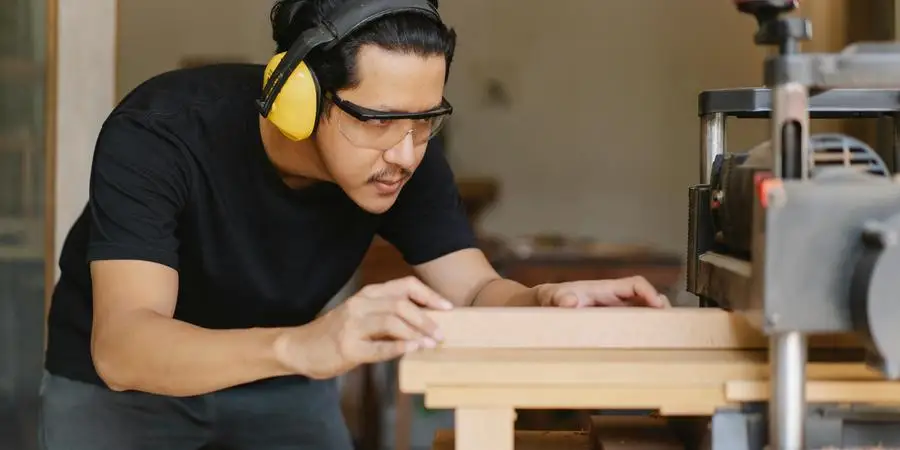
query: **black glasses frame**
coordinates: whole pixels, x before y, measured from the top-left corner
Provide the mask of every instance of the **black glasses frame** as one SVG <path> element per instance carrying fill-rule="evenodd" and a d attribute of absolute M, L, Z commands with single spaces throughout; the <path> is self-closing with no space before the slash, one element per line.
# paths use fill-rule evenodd
<path fill-rule="evenodd" d="M 375 110 L 363 107 L 349 101 L 341 99 L 336 93 L 330 92 L 325 96 L 340 109 L 356 119 L 361 121 L 378 120 L 419 119 L 425 119 L 453 114 L 453 107 L 444 97 L 439 107 L 428 111 L 418 112 L 388 112 Z"/>

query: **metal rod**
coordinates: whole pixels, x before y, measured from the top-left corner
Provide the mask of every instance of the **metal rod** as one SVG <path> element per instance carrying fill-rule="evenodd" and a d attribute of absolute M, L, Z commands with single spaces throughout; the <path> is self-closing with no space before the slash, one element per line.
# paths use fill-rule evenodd
<path fill-rule="evenodd" d="M 806 336 L 800 332 L 793 331 L 772 335 L 769 349 L 771 372 L 770 376 L 769 427 L 770 437 L 769 450 L 805 450 L 805 434 L 806 398 L 805 385 L 806 377 L 807 347 Z"/>
<path fill-rule="evenodd" d="M 713 162 L 718 155 L 723 155 L 725 151 L 725 123 L 726 117 L 724 113 L 712 113 L 701 116 L 701 142 L 702 148 L 700 166 L 700 179 L 702 184 L 709 184 L 711 180 L 711 171 Z"/>
<path fill-rule="evenodd" d="M 891 170 L 894 175 L 900 174 L 900 113 L 896 113 L 892 115 L 891 120 L 892 127 L 891 140 Z"/>
<path fill-rule="evenodd" d="M 773 175 L 778 178 L 805 179 L 809 176 L 811 165 L 811 156 L 808 143 L 809 135 L 808 90 L 806 86 L 800 83 L 791 82 L 777 85 L 772 88 L 772 101 L 771 128 L 773 159 Z M 784 173 L 784 168 L 789 168 L 792 173 Z"/>

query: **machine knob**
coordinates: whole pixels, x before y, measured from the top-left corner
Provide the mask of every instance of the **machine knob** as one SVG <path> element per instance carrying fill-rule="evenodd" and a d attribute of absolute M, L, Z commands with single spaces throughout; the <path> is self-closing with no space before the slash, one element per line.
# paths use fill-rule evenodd
<path fill-rule="evenodd" d="M 773 20 L 782 14 L 795 10 L 799 6 L 800 0 L 733 0 L 734 4 L 740 12 L 754 15 L 761 23 L 769 20 Z"/>
<path fill-rule="evenodd" d="M 883 373 L 886 378 L 893 380 L 900 379 L 900 299 L 900 213 L 883 221 L 875 221 L 865 224 L 862 235 L 863 251 L 852 276 L 851 287 L 850 308 L 855 329 L 863 337 L 867 352 L 868 364 Z"/>
<path fill-rule="evenodd" d="M 784 11 L 791 11 L 799 7 L 800 0 L 732 0 L 740 11 L 750 13 L 763 9 L 774 9 Z"/>

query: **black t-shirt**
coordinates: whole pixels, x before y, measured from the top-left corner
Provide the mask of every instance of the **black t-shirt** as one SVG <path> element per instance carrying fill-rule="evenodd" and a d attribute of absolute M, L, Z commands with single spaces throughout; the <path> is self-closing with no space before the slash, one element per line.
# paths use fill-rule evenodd
<path fill-rule="evenodd" d="M 221 329 L 302 325 L 312 320 L 353 275 L 376 233 L 398 247 L 408 263 L 415 265 L 476 244 L 452 175 L 439 143 L 432 141 L 420 166 L 399 195 L 393 207 L 382 215 L 370 214 L 359 207 L 335 184 L 322 182 L 303 189 L 290 189 L 280 178 L 262 146 L 254 100 L 261 94 L 263 67 L 256 65 L 218 65 L 169 72 L 148 80 L 133 91 L 114 110 L 101 128 L 94 154 L 88 204 L 68 234 L 60 258 L 61 277 L 52 296 L 46 366 L 51 373 L 103 385 L 94 368 L 90 352 L 92 305 L 89 262 L 97 260 L 134 259 L 156 262 L 179 270 L 179 287 L 175 318 L 201 327 Z"/>

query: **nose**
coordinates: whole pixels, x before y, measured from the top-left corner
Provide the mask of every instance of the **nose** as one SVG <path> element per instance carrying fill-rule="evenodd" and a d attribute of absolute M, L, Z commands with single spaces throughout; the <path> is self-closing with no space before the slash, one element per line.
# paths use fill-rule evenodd
<path fill-rule="evenodd" d="M 415 163 L 415 148 L 413 139 L 412 130 L 410 130 L 398 144 L 384 152 L 384 158 L 386 162 L 402 167 L 409 170 Z"/>

